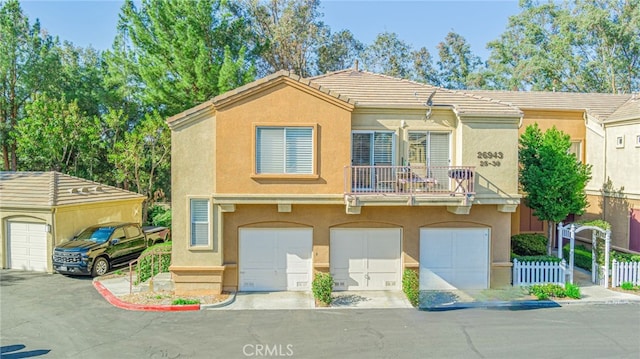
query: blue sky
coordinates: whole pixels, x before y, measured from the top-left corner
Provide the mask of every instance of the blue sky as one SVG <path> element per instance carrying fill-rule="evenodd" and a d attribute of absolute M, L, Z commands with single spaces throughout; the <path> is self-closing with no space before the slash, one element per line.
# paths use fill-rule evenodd
<path fill-rule="evenodd" d="M 519 10 L 517 1 L 427 1 L 364 1 L 322 0 L 321 5 L 322 19 L 334 32 L 343 29 L 348 29 L 363 43 L 370 44 L 378 34 L 385 31 L 397 33 L 402 40 L 410 44 L 415 49 L 425 46 L 437 58 L 437 44 L 442 41 L 449 31 L 454 31 L 465 37 L 470 44 L 474 53 L 486 59 L 489 54 L 485 47 L 486 43 L 497 38 L 505 30 L 509 16 L 517 14 Z M 109 49 L 115 35 L 119 11 L 123 1 L 115 0 L 93 0 L 71 1 L 45 0 L 21 0 L 23 10 L 32 22 L 38 17 L 42 25 L 50 34 L 84 47 L 89 46 L 102 50 Z"/>

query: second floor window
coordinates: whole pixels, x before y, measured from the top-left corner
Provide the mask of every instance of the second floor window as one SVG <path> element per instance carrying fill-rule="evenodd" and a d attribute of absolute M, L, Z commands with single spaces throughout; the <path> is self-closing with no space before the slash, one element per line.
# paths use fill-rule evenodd
<path fill-rule="evenodd" d="M 261 174 L 313 174 L 313 127 L 257 127 L 256 131 L 256 173 Z"/>

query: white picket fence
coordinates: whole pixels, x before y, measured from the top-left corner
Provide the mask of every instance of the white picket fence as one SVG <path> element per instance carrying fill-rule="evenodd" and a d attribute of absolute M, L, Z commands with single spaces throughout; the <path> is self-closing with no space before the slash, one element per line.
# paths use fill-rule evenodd
<path fill-rule="evenodd" d="M 613 287 L 620 287 L 622 283 L 629 282 L 636 286 L 640 284 L 640 262 L 617 262 L 616 260 L 612 260 L 612 270 L 611 274 L 612 278 L 611 285 Z"/>
<path fill-rule="evenodd" d="M 513 286 L 527 286 L 537 284 L 542 284 L 551 283 L 564 285 L 567 268 L 565 260 L 558 262 L 521 262 L 514 258 L 513 267 Z"/>

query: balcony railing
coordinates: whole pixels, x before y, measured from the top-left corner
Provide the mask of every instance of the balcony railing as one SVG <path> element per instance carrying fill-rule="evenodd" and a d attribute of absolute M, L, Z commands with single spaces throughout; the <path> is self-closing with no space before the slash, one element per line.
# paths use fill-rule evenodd
<path fill-rule="evenodd" d="M 474 183 L 475 167 L 469 166 L 429 166 L 412 165 L 408 166 L 344 166 L 344 190 L 346 195 L 399 195 L 422 196 L 435 195 L 468 196 L 475 194 L 473 187 Z"/>

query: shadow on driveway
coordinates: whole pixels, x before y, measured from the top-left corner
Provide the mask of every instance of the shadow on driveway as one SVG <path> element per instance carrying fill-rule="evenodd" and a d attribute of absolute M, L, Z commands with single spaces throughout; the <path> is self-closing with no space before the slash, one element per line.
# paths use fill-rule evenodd
<path fill-rule="evenodd" d="M 29 358 L 48 354 L 52 350 L 44 349 L 22 351 L 27 347 L 22 344 L 16 344 L 12 345 L 4 346 L 0 347 L 0 357 L 3 359 L 8 359 Z"/>

